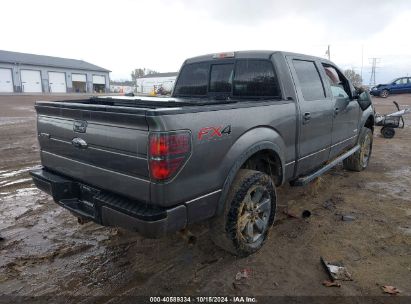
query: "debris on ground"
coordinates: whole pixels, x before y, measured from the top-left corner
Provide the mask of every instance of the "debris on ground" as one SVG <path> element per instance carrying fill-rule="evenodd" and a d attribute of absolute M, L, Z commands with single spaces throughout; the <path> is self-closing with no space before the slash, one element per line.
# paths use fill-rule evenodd
<path fill-rule="evenodd" d="M 288 216 L 286 217 L 298 219 L 304 218 L 303 219 L 309 218 L 311 215 L 311 211 L 307 210 L 302 210 L 301 206 L 297 205 L 295 200 L 291 200 L 289 201 L 288 201 L 285 209 L 283 212 L 283 213 Z"/>
<path fill-rule="evenodd" d="M 341 287 L 341 284 L 337 282 L 328 280 L 326 280 L 322 282 L 322 286 L 323 285 L 327 287 Z"/>
<path fill-rule="evenodd" d="M 286 209 L 283 213 L 286 215 L 288 216 L 286 217 L 292 218 L 299 219 L 300 217 L 292 213 L 287 211 Z"/>
<path fill-rule="evenodd" d="M 302 213 L 302 218 L 309 218 L 311 216 L 311 212 L 308 210 L 304 210 Z"/>
<path fill-rule="evenodd" d="M 323 208 L 327 209 L 328 210 L 332 210 L 336 208 L 335 204 L 332 199 L 330 199 L 326 200 L 323 204 Z"/>
<path fill-rule="evenodd" d="M 250 278 L 251 274 L 251 269 L 243 269 L 237 273 L 235 277 L 235 281 L 232 284 L 233 288 L 236 289 L 241 289 L 241 285 L 245 285 L 249 286 L 249 285 L 246 281 L 246 279 Z"/>
<path fill-rule="evenodd" d="M 241 290 L 242 288 L 242 286 L 249 286 L 247 287 L 251 286 L 247 283 L 245 282 L 240 282 L 236 281 L 238 282 L 233 282 L 232 284 L 233 288 L 237 290 Z"/>
<path fill-rule="evenodd" d="M 395 295 L 400 293 L 400 290 L 397 288 L 393 286 L 385 285 L 383 287 L 382 285 L 382 290 L 386 293 L 390 294 Z"/>
<path fill-rule="evenodd" d="M 5 239 L 4 238 L 0 236 L 0 241 L 4 241 Z"/>
<path fill-rule="evenodd" d="M 347 281 L 351 281 L 352 279 L 351 275 L 342 263 L 336 262 L 330 262 L 326 261 L 323 257 L 321 257 L 321 261 L 330 277 L 332 281 L 337 280 Z"/>
<path fill-rule="evenodd" d="M 241 281 L 240 280 L 249 278 L 251 274 L 251 270 L 249 269 L 243 269 L 243 270 L 238 272 L 235 277 L 236 282 L 237 281 Z"/>
<path fill-rule="evenodd" d="M 297 219 L 301 218 L 297 215 L 301 213 L 301 208 L 298 203 L 294 200 L 288 200 L 286 204 L 283 213 L 289 218 L 293 218 Z"/>
<path fill-rule="evenodd" d="M 328 210 L 332 210 L 336 209 L 338 203 L 339 204 L 341 203 L 345 200 L 342 197 L 338 196 L 334 196 L 326 200 L 325 201 L 322 205 L 323 207 L 324 208 Z"/>
<path fill-rule="evenodd" d="M 342 215 L 341 217 L 342 221 L 353 221 L 357 218 L 351 215 Z"/>

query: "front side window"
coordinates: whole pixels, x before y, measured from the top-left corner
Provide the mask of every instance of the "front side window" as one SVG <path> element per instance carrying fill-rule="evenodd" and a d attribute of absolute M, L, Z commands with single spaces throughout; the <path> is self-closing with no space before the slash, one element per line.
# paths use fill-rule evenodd
<path fill-rule="evenodd" d="M 395 81 L 395 82 L 397 85 L 402 84 L 407 84 L 407 78 L 401 78 Z"/>
<path fill-rule="evenodd" d="M 208 77 L 209 69 L 209 63 L 198 63 L 188 64 L 184 66 L 181 72 L 177 83 L 175 89 L 175 94 L 185 96 L 203 96 L 207 94 Z"/>
<path fill-rule="evenodd" d="M 303 96 L 306 101 L 309 101 L 325 99 L 325 93 L 323 85 L 318 71 L 313 61 L 298 60 L 294 59 L 293 63 L 301 89 Z"/>
<path fill-rule="evenodd" d="M 333 97 L 337 98 L 341 98 L 348 99 L 349 97 L 347 90 L 348 90 L 347 86 L 339 73 L 334 67 L 327 65 L 323 65 L 326 76 L 331 88 L 331 90 Z"/>
<path fill-rule="evenodd" d="M 238 60 L 236 66 L 233 95 L 238 96 L 274 97 L 280 97 L 280 92 L 276 76 L 274 72 L 272 62 L 265 60 Z"/>

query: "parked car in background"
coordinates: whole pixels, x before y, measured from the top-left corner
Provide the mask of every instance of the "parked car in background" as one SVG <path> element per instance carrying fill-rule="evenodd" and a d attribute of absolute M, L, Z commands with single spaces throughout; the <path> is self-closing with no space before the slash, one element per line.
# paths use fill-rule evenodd
<path fill-rule="evenodd" d="M 403 77 L 395 79 L 387 84 L 379 84 L 376 86 L 371 88 L 371 89 L 370 93 L 375 96 L 379 96 L 385 98 L 389 96 L 390 94 L 403 93 L 411 93 L 411 77 Z"/>

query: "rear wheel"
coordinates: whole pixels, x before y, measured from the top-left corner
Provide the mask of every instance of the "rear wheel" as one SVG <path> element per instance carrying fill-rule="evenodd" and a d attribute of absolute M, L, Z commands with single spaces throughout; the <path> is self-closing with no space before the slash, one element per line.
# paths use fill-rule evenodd
<path fill-rule="evenodd" d="M 393 138 L 395 134 L 395 132 L 394 128 L 388 127 L 383 127 L 381 130 L 381 134 L 382 134 L 384 138 Z"/>
<path fill-rule="evenodd" d="M 276 194 L 274 184 L 272 180 L 268 175 L 258 171 L 250 170 L 240 170 L 234 181 L 226 202 L 224 213 L 219 217 L 211 221 L 211 237 L 216 245 L 238 256 L 245 257 L 257 251 L 262 247 L 268 236 L 269 230 L 273 223 L 276 210 Z"/>
<path fill-rule="evenodd" d="M 358 172 L 364 170 L 368 165 L 371 155 L 372 150 L 373 134 L 371 130 L 365 127 L 364 126 L 361 132 L 359 141 L 360 149 L 350 156 L 343 161 L 343 165 L 345 169 L 352 171 L 356 171 Z"/>
<path fill-rule="evenodd" d="M 389 95 L 389 91 L 387 90 L 382 90 L 380 94 L 380 97 L 385 98 L 387 98 Z"/>

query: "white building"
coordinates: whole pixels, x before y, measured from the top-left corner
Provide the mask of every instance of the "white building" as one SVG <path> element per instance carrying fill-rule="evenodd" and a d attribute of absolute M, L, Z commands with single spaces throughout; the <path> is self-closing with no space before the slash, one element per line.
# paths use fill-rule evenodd
<path fill-rule="evenodd" d="M 172 91 L 178 74 L 177 72 L 171 72 L 169 73 L 165 73 L 149 74 L 137 79 L 137 93 L 150 94 L 154 89 L 158 89 L 161 85 L 166 91 Z"/>
<path fill-rule="evenodd" d="M 110 92 L 115 93 L 134 93 L 136 89 L 136 87 L 132 86 L 117 84 L 111 84 L 110 87 Z"/>
<path fill-rule="evenodd" d="M 31 54 L 6 51 L 0 50 L 0 93 L 101 93 L 105 93 L 109 92 L 109 70 L 81 60 L 63 58 Z"/>

